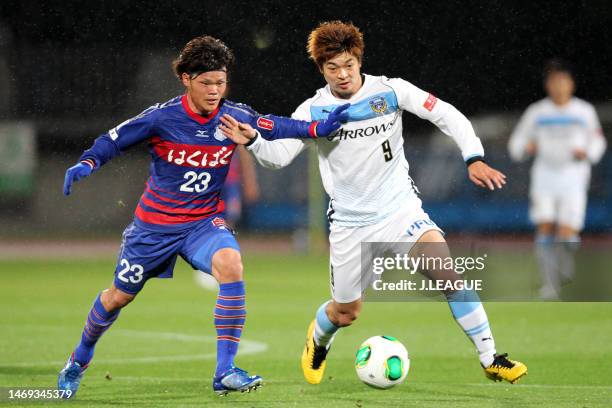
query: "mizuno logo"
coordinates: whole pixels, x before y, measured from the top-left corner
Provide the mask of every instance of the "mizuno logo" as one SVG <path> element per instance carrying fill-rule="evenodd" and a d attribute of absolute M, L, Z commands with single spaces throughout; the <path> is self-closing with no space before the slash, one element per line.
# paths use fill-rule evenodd
<path fill-rule="evenodd" d="M 207 130 L 197 130 L 195 136 L 198 137 L 209 137 Z"/>

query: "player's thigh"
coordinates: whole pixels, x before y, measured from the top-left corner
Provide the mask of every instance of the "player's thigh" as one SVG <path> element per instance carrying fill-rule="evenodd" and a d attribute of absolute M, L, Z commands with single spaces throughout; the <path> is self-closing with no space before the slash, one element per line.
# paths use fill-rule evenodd
<path fill-rule="evenodd" d="M 380 241 L 386 241 L 388 246 L 387 250 L 402 256 L 418 257 L 431 260 L 418 271 L 431 279 L 442 280 L 457 280 L 458 276 L 453 269 L 444 268 L 443 265 L 448 265 L 448 262 L 442 262 L 452 256 L 443 235 L 443 231 L 431 220 L 426 212 L 419 207 L 407 206 L 396 214 L 390 221 L 386 231 L 381 236 Z"/>
<path fill-rule="evenodd" d="M 418 205 L 408 205 L 400 210 L 387 220 L 386 224 L 382 230 L 377 232 L 376 241 L 386 243 L 381 249 L 387 251 L 400 255 L 407 254 L 412 256 L 422 253 L 426 248 L 431 254 L 435 250 L 438 255 L 444 255 L 438 251 L 447 248 L 443 235 L 443 231 L 431 220 L 426 212 Z"/>
<path fill-rule="evenodd" d="M 368 233 L 369 227 L 339 227 L 332 224 L 329 237 L 330 247 L 330 286 L 332 298 L 335 302 L 342 304 L 350 303 L 360 299 L 373 276 L 365 270 L 362 271 L 362 242 L 365 242 L 370 234 Z"/>
<path fill-rule="evenodd" d="M 226 224 L 222 217 L 216 216 L 202 221 L 195 229 L 191 231 L 185 240 L 180 251 L 181 256 L 194 268 L 207 273 L 212 274 L 213 270 L 213 258 L 217 252 L 223 249 L 230 249 L 234 251 L 224 251 L 228 256 L 221 256 L 216 258 L 216 269 L 225 268 L 234 268 L 237 261 L 242 267 L 239 254 L 240 248 L 231 229 Z"/>
<path fill-rule="evenodd" d="M 144 286 L 147 280 L 154 277 L 167 278 L 172 277 L 178 251 L 182 241 L 182 235 L 178 233 L 162 233 L 143 229 L 132 223 L 124 230 L 122 243 L 115 271 L 114 286 L 121 291 L 131 295 L 136 295 Z"/>
<path fill-rule="evenodd" d="M 530 194 L 529 213 L 530 220 L 535 224 L 554 224 L 557 220 L 557 198 L 552 194 L 535 192 Z"/>
<path fill-rule="evenodd" d="M 559 210 L 557 220 L 558 226 L 573 230 L 577 233 L 583 229 L 586 212 L 587 200 L 587 196 L 586 192 L 579 191 L 574 193 L 569 194 L 562 198 L 559 203 Z"/>
<path fill-rule="evenodd" d="M 441 237 L 445 233 L 432 221 L 427 213 L 421 208 L 420 201 L 409 202 L 386 220 L 385 223 L 376 234 L 376 240 L 380 242 L 395 242 L 412 244 L 424 238 L 437 239 L 437 235 L 431 232 L 436 231 Z"/>

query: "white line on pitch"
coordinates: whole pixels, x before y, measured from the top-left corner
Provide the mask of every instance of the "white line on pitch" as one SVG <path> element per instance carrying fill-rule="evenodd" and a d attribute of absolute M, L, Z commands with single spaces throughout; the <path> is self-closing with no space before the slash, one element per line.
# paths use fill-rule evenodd
<path fill-rule="evenodd" d="M 96 359 L 96 364 L 120 364 L 168 362 L 193 361 L 210 360 L 216 358 L 216 353 L 204 353 L 206 354 L 163 356 L 151 356 L 127 358 L 101 359 Z M 210 336 L 191 335 L 182 333 L 164 332 L 153 332 L 118 329 L 111 332 L 115 335 L 120 335 L 130 337 L 140 337 L 187 342 L 206 343 L 216 343 L 216 337 Z M 238 355 L 247 355 L 260 353 L 268 350 L 268 345 L 262 342 L 245 339 L 241 339 Z M 1 368 L 14 367 L 58 366 L 64 365 L 66 361 L 39 361 L 37 362 L 20 362 L 5 364 L 0 364 Z"/>
<path fill-rule="evenodd" d="M 612 391 L 612 386 L 606 385 L 582 385 L 578 384 L 574 385 L 568 384 L 561 384 L 557 385 L 553 384 L 534 384 L 522 383 L 520 384 L 512 385 L 512 387 L 521 388 L 550 388 L 552 389 L 556 388 L 565 389 L 582 389 L 580 388 L 589 389 L 611 389 Z M 490 387 L 499 387 L 499 384 L 474 383 L 464 384 L 465 385 L 471 386 Z"/>

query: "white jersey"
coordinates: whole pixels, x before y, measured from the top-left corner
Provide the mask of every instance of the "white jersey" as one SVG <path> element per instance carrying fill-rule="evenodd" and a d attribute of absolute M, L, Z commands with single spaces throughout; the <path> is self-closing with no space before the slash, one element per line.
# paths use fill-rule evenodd
<path fill-rule="evenodd" d="M 582 191 L 587 189 L 590 177 L 591 164 L 597 163 L 605 152 L 606 144 L 595 109 L 591 104 L 574 96 L 565 106 L 558 106 L 548 97 L 529 106 L 523 115 L 510 138 L 508 146 L 511 157 L 516 161 L 526 158 L 526 145 L 533 141 L 536 146 L 536 154 L 531 173 L 531 195 L 539 193 L 564 194 L 572 191 Z M 573 153 L 576 149 L 586 152 L 587 160 L 575 160 Z"/>
<path fill-rule="evenodd" d="M 432 122 L 457 142 L 465 160 L 477 156 L 484 156 L 482 145 L 467 118 L 449 104 L 399 78 L 389 79 L 383 76 L 364 75 L 364 81 L 360 90 L 348 100 L 335 98 L 328 86 L 319 89 L 314 96 L 300 105 L 291 117 L 309 121 L 325 119 L 332 110 L 342 104 L 349 102 L 349 122 L 331 137 L 308 140 L 288 139 L 267 141 L 260 137 L 248 148 L 259 162 L 266 167 L 278 168 L 287 165 L 309 144 L 314 144 L 318 152 L 319 166 L 324 188 L 331 199 L 329 213 L 334 225 L 354 227 L 378 223 L 396 211 L 409 200 L 418 200 L 408 171 L 409 167 L 404 154 L 402 132 L 402 112 L 407 111 Z"/>

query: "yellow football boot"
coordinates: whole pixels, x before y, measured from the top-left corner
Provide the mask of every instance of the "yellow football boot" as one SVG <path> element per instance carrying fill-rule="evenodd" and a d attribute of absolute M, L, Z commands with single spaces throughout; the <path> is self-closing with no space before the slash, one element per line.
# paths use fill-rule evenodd
<path fill-rule="evenodd" d="M 514 384 L 518 382 L 523 376 L 527 374 L 527 366 L 520 362 L 507 359 L 508 353 L 503 354 L 496 354 L 494 357 L 494 362 L 488 367 L 484 368 L 485 374 L 488 378 L 494 381 L 500 381 L 504 380 Z"/>
<path fill-rule="evenodd" d="M 313 320 L 308 327 L 306 343 L 301 358 L 301 364 L 304 376 L 307 382 L 311 384 L 319 384 L 323 377 L 326 365 L 326 357 L 329 349 L 324 346 L 317 346 L 314 340 L 315 321 Z"/>

